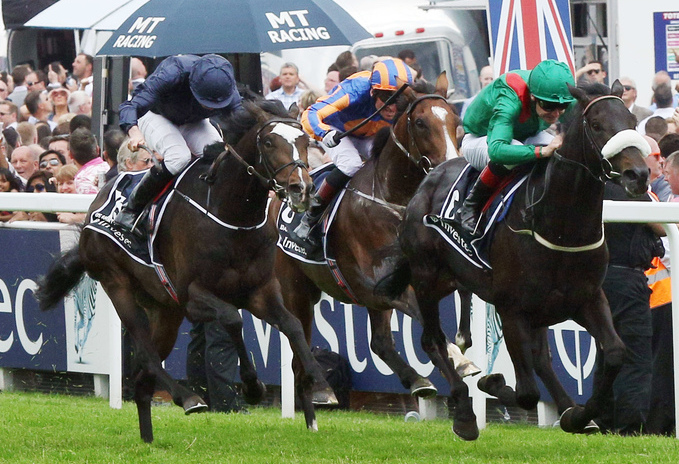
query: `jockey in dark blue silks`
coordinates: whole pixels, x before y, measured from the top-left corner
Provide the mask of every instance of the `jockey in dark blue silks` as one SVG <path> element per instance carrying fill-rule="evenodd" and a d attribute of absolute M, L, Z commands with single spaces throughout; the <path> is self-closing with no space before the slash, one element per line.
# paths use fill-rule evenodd
<path fill-rule="evenodd" d="M 139 215 L 149 201 L 159 193 L 170 180 L 187 166 L 192 155 L 202 155 L 204 146 L 223 141 L 218 131 L 207 119 L 220 114 L 227 114 L 242 109 L 241 98 L 237 90 L 232 65 L 223 57 L 213 54 L 200 57 L 193 55 L 175 56 L 165 59 L 147 79 L 136 88 L 131 99 L 120 104 L 120 127 L 130 137 L 129 148 L 135 152 L 141 144 L 162 155 L 163 163 L 152 167 L 134 189 L 115 221 L 122 228 L 131 232 Z"/>
<path fill-rule="evenodd" d="M 407 83 L 413 83 L 413 72 L 401 59 L 389 58 L 375 63 L 372 70 L 355 73 L 336 86 L 331 94 L 320 98 L 303 113 L 301 120 L 305 131 L 324 144 L 335 165 L 314 195 L 310 209 L 306 212 L 300 224 L 290 236 L 296 241 L 307 241 L 315 245 L 315 240 L 310 233 L 336 195 L 362 166 L 363 160 L 369 158 L 374 136 L 380 129 L 391 124 L 396 114 L 396 104 L 383 105 L 398 88 L 397 77 Z M 338 140 L 339 133 L 353 128 L 380 108 L 384 108 L 365 125 L 348 136 Z"/>

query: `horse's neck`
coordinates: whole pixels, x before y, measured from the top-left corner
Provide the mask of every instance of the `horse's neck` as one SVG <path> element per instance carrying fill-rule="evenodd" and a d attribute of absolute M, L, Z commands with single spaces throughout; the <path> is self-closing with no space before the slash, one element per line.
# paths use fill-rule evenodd
<path fill-rule="evenodd" d="M 390 137 L 374 166 L 374 182 L 384 200 L 394 204 L 406 206 L 414 194 L 418 186 L 424 177 L 424 171 L 413 163 L 403 151 L 399 148 L 391 137 Z M 408 144 L 401 142 L 404 147 L 408 150 Z"/>

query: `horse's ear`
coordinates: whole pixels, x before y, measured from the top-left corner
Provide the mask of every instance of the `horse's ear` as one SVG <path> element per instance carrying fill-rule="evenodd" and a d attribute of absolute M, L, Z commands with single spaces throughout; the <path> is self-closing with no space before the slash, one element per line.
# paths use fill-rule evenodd
<path fill-rule="evenodd" d="M 299 107 L 298 107 L 297 103 L 294 103 L 289 107 L 288 112 L 289 117 L 293 119 L 297 119 L 299 115 L 300 111 Z"/>
<path fill-rule="evenodd" d="M 616 79 L 611 88 L 612 92 L 612 95 L 616 96 L 620 98 L 621 98 L 624 91 L 624 87 L 618 79 Z"/>
<path fill-rule="evenodd" d="M 403 94 L 409 102 L 411 102 L 415 100 L 417 96 L 416 97 L 415 93 L 412 88 L 408 85 L 406 81 L 404 81 L 397 76 L 396 75 L 396 80 L 398 88 L 402 87 L 403 85 L 407 85 L 406 89 L 403 92 Z"/>
<path fill-rule="evenodd" d="M 440 95 L 445 98 L 447 98 L 447 94 L 449 82 L 447 78 L 446 72 L 445 70 L 440 73 L 437 79 L 435 85 L 436 93 Z"/>
<path fill-rule="evenodd" d="M 567 84 L 570 94 L 579 101 L 583 108 L 589 103 L 589 98 L 584 90 L 574 86 Z"/>

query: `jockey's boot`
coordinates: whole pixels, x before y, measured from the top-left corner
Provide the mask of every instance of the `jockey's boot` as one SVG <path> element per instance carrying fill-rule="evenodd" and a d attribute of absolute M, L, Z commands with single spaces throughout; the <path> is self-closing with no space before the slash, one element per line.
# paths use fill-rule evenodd
<path fill-rule="evenodd" d="M 480 236 L 483 231 L 477 230 L 480 214 L 483 207 L 498 186 L 510 171 L 505 166 L 490 162 L 482 171 L 473 187 L 461 206 L 456 211 L 452 219 L 457 224 L 465 231 L 474 237 Z"/>
<path fill-rule="evenodd" d="M 149 169 L 140 182 L 133 190 L 128 198 L 126 203 L 116 217 L 114 222 L 123 229 L 129 232 L 133 232 L 137 220 L 144 208 L 154 197 L 160 193 L 167 184 L 174 176 L 166 169 L 164 162 L 159 165 L 155 165 Z"/>
<path fill-rule="evenodd" d="M 320 220 L 328 206 L 333 200 L 336 195 L 346 184 L 351 178 L 335 167 L 331 172 L 323 181 L 321 185 L 313 195 L 309 209 L 305 213 L 300 223 L 290 235 L 294 242 L 303 242 L 305 241 L 315 247 L 320 245 L 317 236 L 311 233 Z"/>

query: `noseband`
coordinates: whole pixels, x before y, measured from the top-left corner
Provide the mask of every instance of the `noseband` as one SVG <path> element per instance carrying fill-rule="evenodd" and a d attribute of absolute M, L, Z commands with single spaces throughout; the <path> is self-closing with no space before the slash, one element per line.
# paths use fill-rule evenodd
<path fill-rule="evenodd" d="M 427 157 L 422 155 L 414 140 L 412 132 L 411 115 L 417 104 L 424 100 L 437 99 L 443 100 L 447 104 L 447 100 L 443 97 L 437 94 L 428 94 L 417 98 L 409 104 L 405 112 L 407 119 L 406 125 L 409 138 L 409 147 L 414 146 L 416 152 L 418 156 L 417 158 L 411 155 L 410 150 L 406 149 L 403 145 L 397 138 L 394 131 L 394 126 L 390 126 L 390 134 L 393 141 L 396 145 L 407 157 L 411 161 L 419 168 L 421 168 L 424 172 L 426 176 L 433 168 L 431 160 Z"/>

